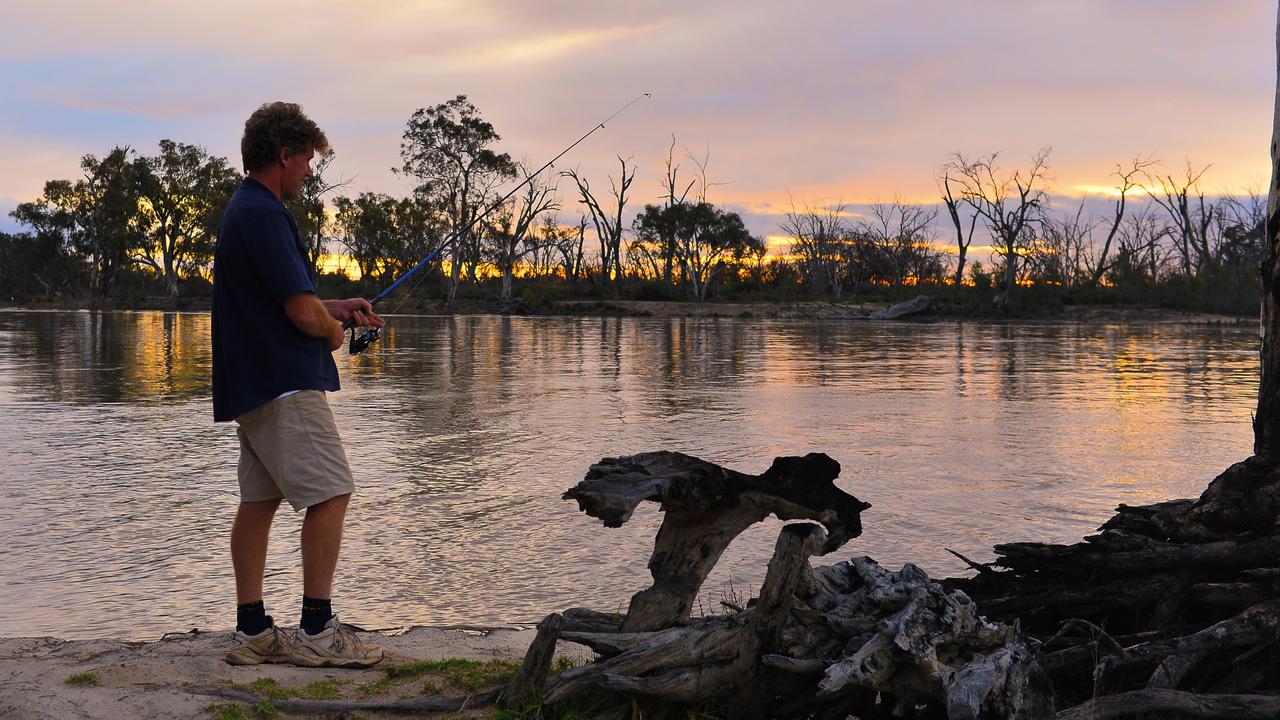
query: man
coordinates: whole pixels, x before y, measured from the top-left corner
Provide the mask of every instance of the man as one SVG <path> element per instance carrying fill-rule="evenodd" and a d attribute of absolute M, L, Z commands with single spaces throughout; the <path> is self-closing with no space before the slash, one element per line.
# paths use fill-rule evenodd
<path fill-rule="evenodd" d="M 231 532 L 231 552 L 236 581 L 237 611 L 236 647 L 224 658 L 230 664 L 253 665 L 265 662 L 285 662 L 314 667 L 369 667 L 382 659 L 381 649 L 366 645 L 332 613 L 330 597 L 346 509 L 355 485 L 324 393 L 340 389 L 332 352 L 344 344 L 343 322 L 381 327 L 385 324 L 365 299 L 321 301 L 317 298 L 294 219 L 281 201 L 298 197 L 314 154 L 328 152 L 328 138 L 295 104 L 278 102 L 261 106 L 246 122 L 241 145 L 244 168 L 248 175 L 234 195 L 222 219 L 215 252 L 212 321 L 213 366 L 212 383 L 215 422 L 236 420 L 240 447 L 238 476 L 241 499 Z M 303 594 L 300 628 L 291 635 L 275 627 L 263 604 L 263 577 L 270 526 L 282 498 L 297 511 L 306 510 L 301 535 Z"/>

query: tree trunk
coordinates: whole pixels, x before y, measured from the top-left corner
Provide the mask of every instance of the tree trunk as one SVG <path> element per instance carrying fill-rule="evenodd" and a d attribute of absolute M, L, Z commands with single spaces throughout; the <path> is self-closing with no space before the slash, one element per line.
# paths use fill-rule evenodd
<path fill-rule="evenodd" d="M 501 300 L 509 300 L 511 297 L 513 271 L 511 265 L 505 265 L 502 269 Z"/>
<path fill-rule="evenodd" d="M 1261 374 L 1257 409 L 1254 421 L 1254 451 L 1256 455 L 1275 458 L 1280 455 L 1280 252 L 1280 17 L 1277 23 L 1277 80 L 1276 103 L 1273 115 L 1273 135 L 1271 143 L 1271 154 L 1273 170 L 1269 192 L 1266 227 L 1267 235 L 1266 255 L 1262 268 L 1261 341 Z"/>

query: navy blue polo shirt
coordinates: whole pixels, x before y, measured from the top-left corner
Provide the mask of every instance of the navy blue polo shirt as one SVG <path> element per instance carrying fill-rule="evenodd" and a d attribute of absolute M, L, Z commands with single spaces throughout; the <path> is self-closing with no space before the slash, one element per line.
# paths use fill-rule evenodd
<path fill-rule="evenodd" d="M 296 328 L 285 312 L 285 300 L 300 292 L 316 292 L 308 271 L 305 250 L 292 215 L 268 188 L 252 178 L 246 178 L 233 196 L 222 219 L 215 250 L 212 316 L 212 383 L 214 419 L 219 422 L 231 420 L 289 391 L 309 390 L 337 391 L 340 384 L 328 339 L 309 337 Z"/>

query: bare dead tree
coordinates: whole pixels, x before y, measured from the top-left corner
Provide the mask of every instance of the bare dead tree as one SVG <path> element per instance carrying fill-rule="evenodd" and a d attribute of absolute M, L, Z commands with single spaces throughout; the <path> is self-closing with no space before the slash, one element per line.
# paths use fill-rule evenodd
<path fill-rule="evenodd" d="M 945 167 L 941 178 L 942 194 L 942 200 L 951 219 L 956 232 L 957 241 L 957 262 L 954 277 L 954 284 L 959 287 L 962 283 L 967 254 L 979 216 L 976 212 L 972 213 L 966 231 L 961 216 L 961 208 L 964 201 L 956 197 L 951 188 L 952 178 Z"/>
<path fill-rule="evenodd" d="M 886 203 L 879 202 L 871 204 L 869 216 L 857 222 L 857 230 L 869 243 L 876 274 L 896 288 L 902 287 L 910 276 L 920 280 L 921 270 L 931 261 L 938 261 L 938 252 L 934 250 L 932 228 L 937 216 L 936 211 L 919 205 L 908 204 L 896 196 L 893 201 Z"/>
<path fill-rule="evenodd" d="M 555 194 L 557 187 L 548 176 L 540 176 L 529 179 L 529 169 L 524 162 L 517 167 L 529 182 L 520 196 L 509 201 L 506 206 L 494 215 L 494 220 L 486 223 L 487 236 L 494 262 L 502 276 L 501 299 L 510 299 L 514 267 L 540 247 L 539 237 L 531 232 L 538 218 L 548 212 L 553 212 L 561 207 Z"/>
<path fill-rule="evenodd" d="M 836 296 L 840 296 L 843 288 L 841 271 L 842 247 L 847 243 L 849 232 L 842 217 L 846 207 L 840 202 L 824 210 L 807 207 L 798 210 L 793 200 L 780 229 L 792 238 L 791 252 L 799 256 L 798 265 L 802 278 L 819 293 L 826 289 Z"/>
<path fill-rule="evenodd" d="M 1188 277 L 1207 268 L 1214 261 L 1207 236 L 1215 210 L 1212 203 L 1207 203 L 1200 182 L 1205 172 L 1209 169 L 1208 165 L 1196 167 L 1188 160 L 1182 177 L 1176 178 L 1170 173 L 1164 175 L 1148 176 L 1147 195 L 1167 213 L 1172 225 L 1171 238 L 1179 254 L 1183 274 Z"/>
<path fill-rule="evenodd" d="M 1007 306 L 1009 294 L 1016 282 L 1019 255 L 1028 239 L 1028 229 L 1038 218 L 1046 197 L 1042 186 L 1046 181 L 1047 161 L 1051 149 L 1045 147 L 1033 156 L 1029 168 L 1006 174 L 996 164 L 998 152 L 969 161 L 960 152 L 954 155 L 943 172 L 956 180 L 960 196 L 984 221 L 996 247 L 996 252 L 1004 258 L 1005 266 L 1003 286 L 993 299 L 993 304 L 1002 309 Z"/>
<path fill-rule="evenodd" d="M 600 269 L 598 279 L 600 288 L 610 287 L 613 280 L 622 276 L 621 253 L 624 228 L 622 218 L 629 188 L 634 180 L 635 167 L 628 168 L 629 158 L 617 156 L 620 166 L 620 180 L 609 177 L 611 195 L 614 201 L 606 211 L 590 188 L 589 181 L 575 170 L 566 171 L 562 174 L 573 179 L 579 191 L 581 204 L 587 207 L 600 244 Z"/>
<path fill-rule="evenodd" d="M 1085 203 L 1083 198 L 1073 214 L 1055 217 L 1046 213 L 1031 236 L 1029 251 L 1023 264 L 1029 275 L 1040 281 L 1071 286 L 1076 284 L 1084 273 L 1092 237 L 1097 221 L 1084 215 Z"/>
<path fill-rule="evenodd" d="M 1096 286 L 1109 269 L 1108 256 L 1125 216 L 1127 204 L 1128 193 L 1138 186 L 1137 179 L 1146 172 L 1155 162 L 1149 158 L 1136 156 L 1128 165 L 1117 164 L 1115 174 L 1119 181 L 1116 187 L 1119 193 L 1115 203 L 1107 234 L 1100 249 L 1094 255 L 1091 249 L 1086 259 L 1089 272 L 1088 285 Z"/>
<path fill-rule="evenodd" d="M 666 208 L 686 203 L 689 193 L 697 181 L 696 177 L 681 187 L 681 182 L 678 178 L 680 165 L 675 160 L 674 152 L 677 140 L 673 133 L 666 161 L 663 183 L 664 200 Z M 676 242 L 674 234 L 668 226 L 661 239 L 662 277 L 665 283 L 669 284 L 673 282 L 672 272 L 675 264 Z"/>
<path fill-rule="evenodd" d="M 1141 207 L 1137 212 L 1129 214 L 1121 224 L 1116 237 L 1117 246 L 1115 259 L 1108 265 L 1107 272 L 1112 273 L 1121 281 L 1135 276 L 1153 282 L 1159 279 L 1170 258 L 1168 251 L 1160 242 L 1169 236 L 1169 227 L 1148 207 Z"/>

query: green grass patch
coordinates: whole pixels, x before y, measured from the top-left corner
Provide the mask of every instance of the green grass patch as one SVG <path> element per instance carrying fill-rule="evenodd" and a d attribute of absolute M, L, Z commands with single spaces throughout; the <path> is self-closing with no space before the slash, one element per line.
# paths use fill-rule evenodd
<path fill-rule="evenodd" d="M 315 700 L 325 700 L 340 698 L 340 687 L 345 681 L 330 678 L 314 682 L 301 688 L 294 688 L 282 686 L 274 678 L 261 678 L 250 683 L 245 684 L 230 682 L 231 687 L 272 700 L 283 700 L 293 698 L 299 698 Z"/>
<path fill-rule="evenodd" d="M 221 703 L 208 705 L 204 709 L 213 716 L 214 720 L 276 720 L 280 717 L 278 712 L 269 700 L 262 700 L 252 706 L 247 707 L 240 703 Z"/>
<path fill-rule="evenodd" d="M 65 682 L 70 685 L 85 686 L 99 686 L 100 680 L 95 672 L 83 672 L 74 674 L 68 677 Z"/>
<path fill-rule="evenodd" d="M 436 661 L 426 661 L 390 666 L 383 669 L 384 678 L 358 686 L 358 691 L 368 696 L 417 679 L 424 679 L 423 694 L 439 694 L 443 689 L 454 688 L 473 692 L 508 682 L 519 672 L 520 662 L 504 660 L 489 660 L 483 661 L 459 659 L 447 659 Z"/>
<path fill-rule="evenodd" d="M 327 679 L 311 683 L 298 691 L 298 696 L 306 699 L 317 700 L 326 700 L 335 699 L 340 696 L 339 681 L 332 679 Z"/>

